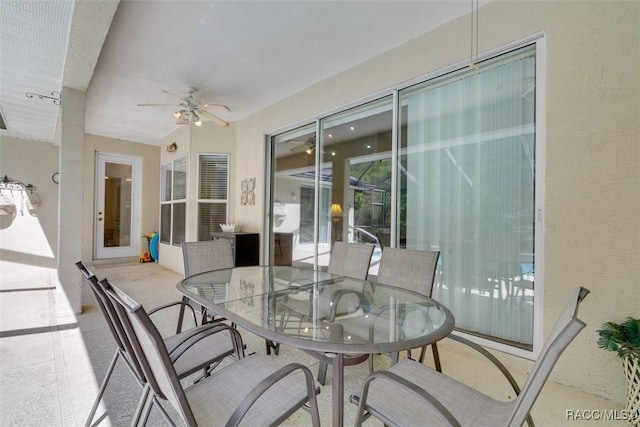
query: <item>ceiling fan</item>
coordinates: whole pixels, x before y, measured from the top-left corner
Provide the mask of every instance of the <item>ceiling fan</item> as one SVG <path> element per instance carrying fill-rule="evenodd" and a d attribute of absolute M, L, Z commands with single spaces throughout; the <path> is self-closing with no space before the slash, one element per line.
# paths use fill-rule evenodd
<path fill-rule="evenodd" d="M 290 144 L 294 145 L 290 148 L 290 152 L 294 153 L 298 153 L 305 152 L 312 155 L 316 147 L 316 140 L 315 136 L 311 136 L 310 138 L 306 139 L 296 139 L 288 140 L 286 144 Z"/>
<path fill-rule="evenodd" d="M 230 109 L 226 105 L 216 104 L 202 103 L 193 96 L 198 90 L 192 87 L 188 89 L 188 94 L 183 97 L 174 94 L 164 90 L 161 91 L 179 99 L 178 105 L 179 109 L 172 114 L 177 119 L 176 124 L 182 125 L 192 123 L 197 126 L 201 126 L 202 122 L 201 117 L 207 118 L 218 125 L 226 128 L 230 124 L 211 112 L 207 111 L 207 108 L 216 108 L 230 113 Z M 138 106 L 175 106 L 175 104 L 138 104 Z"/>

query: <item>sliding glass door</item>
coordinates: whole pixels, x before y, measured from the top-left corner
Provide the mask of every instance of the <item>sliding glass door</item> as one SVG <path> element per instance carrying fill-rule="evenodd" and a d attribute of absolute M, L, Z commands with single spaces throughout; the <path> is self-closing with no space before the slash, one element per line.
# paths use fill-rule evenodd
<path fill-rule="evenodd" d="M 321 200 L 319 212 L 328 214 L 329 218 L 330 239 L 325 242 L 318 242 L 319 265 L 322 269 L 328 265 L 333 245 L 336 241 L 355 243 L 367 243 L 376 245 L 369 274 L 376 274 L 383 242 L 389 242 L 390 225 L 390 213 L 388 203 L 391 192 L 391 166 L 393 115 L 392 97 L 388 96 L 328 117 L 320 121 L 322 136 L 321 162 L 319 168 L 322 186 L 330 190 L 330 200 Z"/>
<path fill-rule="evenodd" d="M 274 263 L 323 269 L 328 266 L 333 245 L 337 241 L 368 243 L 377 245 L 371 272 L 376 274 L 382 244 L 388 243 L 391 224 L 390 196 L 391 192 L 392 113 L 393 109 L 392 98 L 389 96 L 272 137 L 274 155 L 271 198 L 272 232 L 270 237 L 271 255 Z M 320 139 L 316 134 L 316 125 L 320 128 Z"/>
<path fill-rule="evenodd" d="M 335 241 L 376 244 L 369 274 L 375 279 L 382 248 L 388 246 L 419 250 L 436 250 L 441 252 L 433 295 L 454 312 L 457 329 L 525 350 L 532 350 L 534 342 L 534 304 L 536 212 L 536 43 L 520 48 L 415 84 L 395 88 L 378 98 L 339 112 L 320 117 L 308 125 L 272 136 L 271 255 L 276 262 L 322 269 L 328 265 Z"/>
<path fill-rule="evenodd" d="M 414 249 L 441 250 L 441 267 L 433 295 L 455 313 L 457 328 L 530 346 L 532 342 L 533 300 L 534 209 L 535 75 L 534 49 L 524 49 L 483 64 L 478 71 L 468 69 L 400 91 L 401 116 L 398 188 L 399 246 Z"/>
<path fill-rule="evenodd" d="M 314 123 L 275 136 L 272 140 L 273 162 L 271 193 L 271 231 L 269 238 L 271 263 L 278 265 L 293 265 L 314 268 L 316 256 L 314 248 L 316 221 L 315 217 L 316 197 L 316 181 L 315 177 L 316 163 L 316 127 Z M 320 226 L 318 239 L 326 240 L 327 231 Z M 320 189 L 321 195 L 325 196 L 325 190 Z"/>

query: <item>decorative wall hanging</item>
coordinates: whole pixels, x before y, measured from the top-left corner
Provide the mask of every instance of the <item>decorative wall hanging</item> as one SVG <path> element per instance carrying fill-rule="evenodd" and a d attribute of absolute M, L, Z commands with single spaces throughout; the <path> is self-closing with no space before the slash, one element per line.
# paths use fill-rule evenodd
<path fill-rule="evenodd" d="M 51 96 L 48 96 L 40 94 L 28 92 L 25 94 L 27 98 L 33 99 L 36 98 L 42 100 L 48 100 L 52 101 L 55 105 L 61 105 L 62 97 L 60 92 L 54 91 L 52 93 L 51 91 Z"/>
<path fill-rule="evenodd" d="M 0 180 L 0 215 L 15 217 L 17 208 L 19 209 L 20 215 L 24 215 L 25 209 L 30 210 L 37 208 L 40 204 L 40 198 L 34 191 L 38 188 L 34 185 L 29 183 L 26 184 L 19 180 L 4 175 Z"/>
<path fill-rule="evenodd" d="M 12 191 L 13 190 L 20 190 L 18 191 L 26 190 L 32 193 L 38 188 L 34 185 L 29 183 L 26 184 L 19 180 L 11 178 L 6 175 L 0 178 L 0 189 L 4 189 Z"/>
<path fill-rule="evenodd" d="M 255 205 L 255 198 L 254 189 L 255 191 L 256 177 L 245 179 L 241 181 L 241 191 L 242 189 L 241 197 L 241 205 L 245 206 L 246 205 Z"/>
<path fill-rule="evenodd" d="M 174 142 L 173 143 L 167 146 L 166 149 L 167 152 L 175 152 L 177 149 L 177 144 L 178 143 Z"/>

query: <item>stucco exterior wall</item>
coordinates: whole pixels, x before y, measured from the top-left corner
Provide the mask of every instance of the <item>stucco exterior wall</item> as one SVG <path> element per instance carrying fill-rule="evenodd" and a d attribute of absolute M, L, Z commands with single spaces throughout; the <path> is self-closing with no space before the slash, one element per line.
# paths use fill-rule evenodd
<path fill-rule="evenodd" d="M 59 148 L 49 143 L 2 136 L 0 140 L 0 170 L 2 177 L 6 175 L 11 178 L 19 180 L 26 184 L 31 183 L 37 187 L 36 193 L 40 200 L 40 205 L 30 213 L 37 217 L 43 236 L 38 236 L 38 245 L 46 245 L 48 250 L 55 258 L 57 254 L 58 228 L 58 185 L 52 179 L 53 174 L 57 173 L 59 169 Z M 15 246 L 16 241 L 3 235 L 1 244 L 2 249 L 23 252 Z M 25 243 L 35 236 L 28 235 L 19 237 Z M 55 268 L 55 260 L 52 260 L 49 266 Z M 32 253 L 40 253 L 38 249 Z M 26 250 L 27 254 L 32 252 Z"/>
<path fill-rule="evenodd" d="M 82 260 L 94 260 L 94 226 L 95 192 L 96 185 L 95 180 L 96 156 L 97 152 L 138 157 L 141 161 L 142 185 L 140 191 L 140 227 L 141 233 L 149 233 L 159 228 L 160 155 L 161 147 L 87 134 L 85 135 L 83 157 L 84 155 L 83 203 L 84 221 L 82 225 L 83 234 L 82 247 Z M 140 251 L 146 248 L 146 241 L 140 238 L 136 241 L 140 246 Z"/>
<path fill-rule="evenodd" d="M 497 1 L 479 9 L 479 53 L 500 48 L 536 34 L 543 34 L 547 46 L 544 54 L 546 90 L 543 100 L 545 121 L 543 125 L 545 157 L 537 160 L 546 181 L 544 192 L 544 259 L 536 259 L 544 269 L 543 321 L 546 338 L 562 306 L 580 284 L 593 292 L 583 304 L 579 315 L 588 325 L 560 360 L 551 379 L 622 403 L 625 398 L 624 383 L 620 362 L 612 353 L 598 349 L 596 331 L 604 321 L 618 321 L 629 315 L 640 316 L 640 181 L 638 136 L 640 132 L 640 2 L 573 2 Z M 265 133 L 357 100 L 406 81 L 432 73 L 468 58 L 470 41 L 469 20 L 466 16 L 410 41 L 363 64 L 317 84 L 237 123 L 237 152 L 246 154 L 236 168 L 236 181 L 249 176 L 259 176 L 255 207 L 241 207 L 237 201 L 235 220 L 253 229 L 260 229 L 264 212 L 264 137 Z M 508 365 L 525 372 L 533 366 L 530 361 L 501 354 Z"/>
<path fill-rule="evenodd" d="M 27 328 L 34 324 L 26 321 L 26 317 L 37 322 L 49 319 L 46 313 L 33 309 L 21 316 L 17 313 L 22 310 L 21 306 L 13 310 L 7 310 L 8 306 L 30 298 L 39 302 L 45 293 L 31 292 L 38 289 L 54 289 L 59 287 L 57 271 L 58 263 L 58 194 L 59 186 L 51 178 L 58 171 L 59 157 L 59 149 L 51 143 L 0 136 L 0 175 L 37 186 L 32 203 L 27 200 L 31 195 L 18 191 L 2 191 L 0 198 L 0 284 L 3 309 L 0 313 L 0 322 L 4 330 L 18 328 Z M 3 370 L 9 370 L 3 360 Z M 3 355 L 5 352 L 5 344 L 3 339 Z"/>

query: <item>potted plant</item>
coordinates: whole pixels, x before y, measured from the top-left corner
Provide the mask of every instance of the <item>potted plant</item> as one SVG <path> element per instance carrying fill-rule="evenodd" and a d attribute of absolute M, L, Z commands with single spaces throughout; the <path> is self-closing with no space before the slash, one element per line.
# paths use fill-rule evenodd
<path fill-rule="evenodd" d="M 627 387 L 627 420 L 629 424 L 635 426 L 640 425 L 640 319 L 629 317 L 622 323 L 607 322 L 602 325 L 602 329 L 597 331 L 600 337 L 598 343 L 601 348 L 616 352 L 618 356 L 622 358 Z"/>

